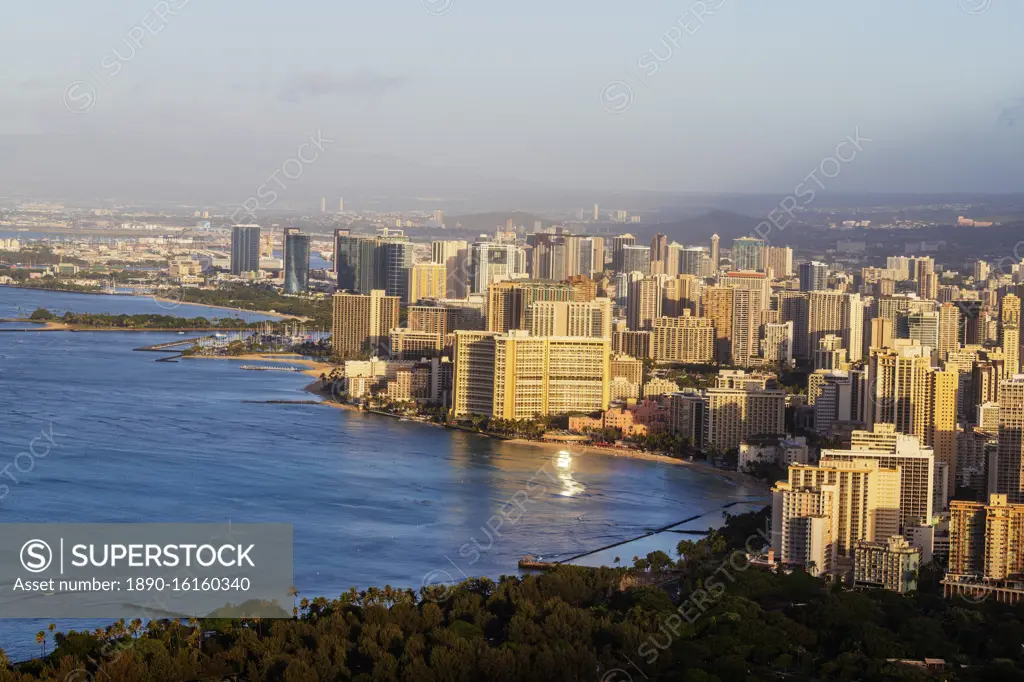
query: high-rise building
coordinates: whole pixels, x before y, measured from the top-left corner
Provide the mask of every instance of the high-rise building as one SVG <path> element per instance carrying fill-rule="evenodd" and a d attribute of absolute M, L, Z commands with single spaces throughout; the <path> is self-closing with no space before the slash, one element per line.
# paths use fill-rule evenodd
<path fill-rule="evenodd" d="M 1024 598 L 1024 593 L 1019 584 L 1024 575 L 1024 505 L 1012 503 L 1006 495 L 991 494 L 987 503 L 957 500 L 950 502 L 948 571 L 943 582 L 946 597 L 958 594 L 970 595 L 973 601 L 979 601 L 994 593 L 998 602 L 1016 603 Z"/>
<path fill-rule="evenodd" d="M 309 276 L 310 236 L 301 234 L 300 228 L 284 228 L 283 250 L 284 278 L 283 287 L 284 293 L 294 295 L 308 291 Z"/>
<path fill-rule="evenodd" d="M 934 351 L 939 351 L 940 333 L 940 318 L 938 312 L 929 312 L 927 313 L 913 313 L 908 316 L 909 338 Z"/>
<path fill-rule="evenodd" d="M 701 276 L 703 267 L 703 263 L 705 256 L 703 248 L 699 247 L 688 247 L 678 251 L 679 260 L 678 269 L 679 274 Z"/>
<path fill-rule="evenodd" d="M 931 358 L 919 344 L 896 340 L 896 348 L 872 349 L 867 365 L 868 390 L 865 396 L 865 421 L 869 429 L 876 423 L 894 424 L 897 432 L 920 437 L 925 446 L 934 449 L 936 462 L 948 472 L 947 497 L 951 498 L 955 490 L 958 374 L 955 370 L 941 371 L 931 368 Z"/>
<path fill-rule="evenodd" d="M 652 350 L 655 360 L 688 363 L 709 363 L 714 360 L 715 330 L 710 319 L 691 316 L 690 311 L 686 309 L 680 317 L 660 317 L 653 320 L 652 329 Z"/>
<path fill-rule="evenodd" d="M 492 332 L 459 330 L 454 332 L 453 359 L 454 369 L 452 403 L 452 416 L 457 417 L 471 415 L 493 416 L 494 412 L 496 334 Z"/>
<path fill-rule="evenodd" d="M 720 262 L 720 237 L 716 232 L 711 239 L 711 255 L 710 255 L 713 268 L 716 272 L 719 268 Z"/>
<path fill-rule="evenodd" d="M 732 349 L 734 309 L 735 299 L 737 288 L 722 286 L 712 286 L 703 288 L 701 310 L 704 316 L 711 320 L 716 332 L 716 342 L 715 357 L 717 362 L 729 365 L 732 361 Z"/>
<path fill-rule="evenodd" d="M 793 361 L 794 327 L 792 320 L 787 322 L 771 323 L 766 324 L 764 337 L 761 341 L 761 355 L 767 363 L 788 366 Z"/>
<path fill-rule="evenodd" d="M 879 348 L 892 347 L 894 342 L 893 325 L 891 320 L 884 318 L 872 318 L 871 324 L 869 344 L 869 348 Z"/>
<path fill-rule="evenodd" d="M 443 264 L 446 269 L 446 298 L 463 299 L 468 295 L 470 287 L 470 259 L 467 241 L 462 240 L 436 240 L 431 243 L 432 256 L 431 261 L 437 264 Z"/>
<path fill-rule="evenodd" d="M 604 269 L 604 237 L 565 237 L 566 244 L 574 248 L 567 248 L 567 277 L 579 274 L 594 277 L 600 275 Z"/>
<path fill-rule="evenodd" d="M 550 336 L 600 338 L 611 340 L 612 330 L 612 310 L 611 301 L 606 298 L 597 298 L 590 301 L 534 301 L 526 311 L 525 326 L 530 332 L 531 336 L 538 337 Z"/>
<path fill-rule="evenodd" d="M 682 315 L 687 309 L 692 315 L 696 316 L 700 314 L 700 296 L 702 280 L 698 276 L 684 274 L 665 281 L 662 292 L 662 315 L 669 317 L 677 317 Z"/>
<path fill-rule="evenodd" d="M 763 262 L 766 270 L 770 268 L 772 271 L 774 279 L 783 279 L 791 277 L 793 273 L 793 252 L 792 248 L 786 247 L 778 247 L 764 246 Z"/>
<path fill-rule="evenodd" d="M 533 303 L 539 301 L 558 301 L 565 302 L 573 300 L 573 288 L 567 283 L 536 280 L 515 280 L 491 284 L 488 289 L 487 320 L 487 329 L 492 332 L 503 333 L 512 330 L 520 330 L 527 329 L 527 312 Z"/>
<path fill-rule="evenodd" d="M 529 419 L 534 417 L 606 410 L 609 403 L 610 343 L 606 338 L 556 337 L 534 337 L 525 331 L 517 330 L 495 337 L 495 356 L 493 377 L 493 415 L 505 419 Z"/>
<path fill-rule="evenodd" d="M 335 355 L 349 358 L 363 354 L 376 355 L 387 350 L 384 341 L 390 338 L 390 331 L 398 326 L 400 298 L 393 296 L 387 296 L 383 290 L 374 290 L 365 295 L 338 293 L 333 296 L 332 349 Z"/>
<path fill-rule="evenodd" d="M 740 371 L 723 370 L 719 374 L 716 387 L 707 390 L 708 420 L 708 445 L 722 452 L 738 447 L 742 441 L 753 436 L 785 436 L 785 391 L 772 386 L 765 380 L 747 381 L 756 377 Z"/>
<path fill-rule="evenodd" d="M 935 478 L 935 458 L 933 449 L 922 447 L 919 437 L 896 433 L 892 424 L 875 424 L 873 431 L 853 431 L 851 449 L 847 450 L 822 449 L 819 462 L 839 461 L 852 462 L 873 461 L 883 468 L 898 469 L 900 473 L 899 507 L 900 511 L 900 531 L 909 535 L 911 527 L 932 524 Z"/>
<path fill-rule="evenodd" d="M 598 282 L 585 275 L 577 275 L 566 279 L 565 283 L 569 285 L 573 292 L 572 300 L 579 302 L 587 302 L 595 300 L 598 296 Z"/>
<path fill-rule="evenodd" d="M 619 272 L 628 272 L 623 266 L 623 249 L 627 246 L 635 245 L 636 241 L 635 237 L 629 234 L 613 237 L 612 243 L 613 247 L 612 256 L 612 266 L 614 271 Z"/>
<path fill-rule="evenodd" d="M 833 334 L 826 334 L 819 342 L 819 347 L 814 351 L 813 356 L 814 357 L 813 366 L 815 370 L 841 370 L 846 368 L 847 364 L 847 351 L 844 346 L 842 338 Z"/>
<path fill-rule="evenodd" d="M 799 268 L 800 290 L 806 292 L 821 291 L 827 289 L 828 274 L 828 266 L 824 263 L 813 261 L 809 261 L 800 264 Z"/>
<path fill-rule="evenodd" d="M 995 473 L 995 489 L 990 492 L 1005 495 L 1012 504 L 1024 504 L 1024 375 L 1019 374 L 1002 382 L 999 391 L 999 416 L 998 455 Z"/>
<path fill-rule="evenodd" d="M 414 245 L 406 238 L 378 238 L 378 258 L 382 267 L 384 279 L 383 283 L 387 296 L 395 296 L 402 300 L 409 301 L 409 272 L 413 265 L 414 251 Z"/>
<path fill-rule="evenodd" d="M 878 542 L 898 534 L 899 504 L 899 472 L 895 469 L 882 467 L 875 461 L 852 462 L 831 461 L 816 465 L 794 464 L 788 467 L 788 480 L 779 482 L 772 490 L 772 546 L 782 563 L 807 567 L 813 562 L 818 573 L 841 572 L 844 565 L 851 568 L 857 543 L 865 541 Z"/>
<path fill-rule="evenodd" d="M 666 278 L 663 276 L 651 276 L 630 283 L 627 298 L 627 322 L 630 329 L 635 330 L 642 330 L 649 329 L 653 320 L 662 316 L 662 281 Z"/>
<path fill-rule="evenodd" d="M 525 276 L 525 271 L 521 271 L 518 266 L 518 253 L 522 250 L 513 244 L 499 244 L 488 242 L 480 242 L 472 244 L 470 267 L 471 293 L 481 294 L 487 292 L 488 288 L 492 283 L 499 282 L 521 276 Z"/>
<path fill-rule="evenodd" d="M 412 304 L 424 299 L 446 299 L 446 281 L 447 269 L 446 265 L 439 263 L 420 263 L 412 265 L 409 271 L 409 281 L 406 287 L 408 293 L 406 302 Z"/>
<path fill-rule="evenodd" d="M 231 252 L 231 274 L 236 275 L 249 272 L 254 272 L 260 269 L 259 255 L 260 251 L 260 236 L 261 228 L 257 225 L 235 225 L 232 229 Z"/>
<path fill-rule="evenodd" d="M 1004 365 L 1005 379 L 1014 376 L 1020 372 L 1020 315 L 1021 303 L 1020 298 L 1013 294 L 1007 294 L 1001 301 L 999 336 L 1004 359 Z"/>
<path fill-rule="evenodd" d="M 362 251 L 361 245 L 362 239 L 352 235 L 348 229 L 336 229 L 334 241 L 334 270 L 337 282 L 338 291 L 358 291 L 359 285 L 360 260 Z"/>
<path fill-rule="evenodd" d="M 651 243 L 650 258 L 652 262 L 659 262 L 663 264 L 659 270 L 659 274 L 667 274 L 664 264 L 668 261 L 668 239 L 666 235 L 659 233 L 654 236 Z"/>
<path fill-rule="evenodd" d="M 918 278 L 918 294 L 922 299 L 935 300 L 938 296 L 939 282 L 938 275 L 933 272 L 921 272 Z"/>
<path fill-rule="evenodd" d="M 732 245 L 732 256 L 733 270 L 742 271 L 763 271 L 762 254 L 764 246 L 764 240 L 748 237 L 742 237 L 733 240 Z"/>
<path fill-rule="evenodd" d="M 622 247 L 622 271 L 627 273 L 632 272 L 640 272 L 647 276 L 651 273 L 651 265 L 650 248 L 646 246 L 632 245 L 627 245 Z"/>
<path fill-rule="evenodd" d="M 948 358 L 950 353 L 959 350 L 960 346 L 959 341 L 960 316 L 958 306 L 948 302 L 939 307 L 938 315 L 938 331 L 937 348 L 939 360 L 945 362 Z M 912 334 L 910 338 L 915 338 Z"/>
<path fill-rule="evenodd" d="M 782 291 L 777 294 L 777 305 L 780 315 L 780 322 L 792 322 L 794 331 L 793 353 L 796 358 L 809 358 L 811 351 L 808 335 L 809 331 L 808 309 L 809 305 L 808 294 L 800 292 Z"/>
<path fill-rule="evenodd" d="M 848 294 L 831 291 L 814 291 L 808 293 L 809 300 L 808 309 L 808 341 L 811 350 L 819 348 L 821 339 L 828 334 L 841 336 L 851 362 L 859 362 L 863 356 L 863 331 L 864 307 L 859 294 Z"/>

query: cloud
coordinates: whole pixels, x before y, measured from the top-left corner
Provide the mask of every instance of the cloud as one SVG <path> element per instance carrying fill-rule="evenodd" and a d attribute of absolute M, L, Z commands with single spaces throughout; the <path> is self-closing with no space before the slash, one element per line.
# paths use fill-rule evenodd
<path fill-rule="evenodd" d="M 286 84 L 279 95 L 279 100 L 296 103 L 308 98 L 343 94 L 366 95 L 379 95 L 403 87 L 407 80 L 401 76 L 391 76 L 369 71 L 344 74 L 312 73 L 299 75 Z"/>

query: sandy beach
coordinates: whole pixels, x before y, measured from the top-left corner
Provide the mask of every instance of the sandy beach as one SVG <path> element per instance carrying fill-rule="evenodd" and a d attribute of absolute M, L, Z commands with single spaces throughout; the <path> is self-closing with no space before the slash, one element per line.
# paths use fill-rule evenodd
<path fill-rule="evenodd" d="M 588 445 L 572 442 L 537 441 L 515 438 L 504 441 L 518 445 L 543 448 L 547 450 L 568 450 L 575 454 L 598 454 L 609 456 L 637 459 L 687 467 L 737 483 L 759 487 L 770 488 L 768 484 L 736 471 L 717 469 L 701 462 L 692 462 L 679 458 L 623 448 Z M 285 363 L 306 366 L 302 373 L 317 378 L 302 389 L 323 399 L 324 404 L 339 409 L 361 411 L 359 407 L 338 402 L 328 393 L 323 392 L 320 387 L 319 375 L 328 373 L 338 366 L 330 364 L 302 358 L 292 355 L 281 355 L 256 353 L 236 356 L 185 356 L 180 359 L 211 359 Z M 435 423 L 410 419 L 428 426 L 443 426 Z M 400 418 L 396 415 L 373 412 L 387 417 Z M 485 433 L 476 434 L 487 437 L 495 437 Z"/>
<path fill-rule="evenodd" d="M 623 448 L 586 445 L 575 442 L 536 441 L 524 439 L 500 439 L 519 446 L 536 447 L 554 451 L 568 450 L 573 454 L 596 454 L 642 460 L 689 467 L 706 474 L 715 475 L 732 482 L 768 489 L 770 485 L 745 474 L 736 471 L 717 469 L 704 463 L 687 461 L 679 458 Z M 360 411 L 359 407 L 338 402 L 320 389 L 320 380 L 307 384 L 304 390 L 323 398 L 325 404 L 335 408 Z M 304 372 L 309 375 L 319 377 L 320 371 L 311 369 Z M 424 421 L 420 421 L 423 425 L 443 427 L 443 425 Z M 488 433 L 470 432 L 484 437 L 495 438 Z M 374 412 L 383 416 L 399 418 L 395 415 Z M 253 359 L 260 359 L 259 356 L 244 356 Z M 315 365 L 312 361 L 306 361 Z"/>

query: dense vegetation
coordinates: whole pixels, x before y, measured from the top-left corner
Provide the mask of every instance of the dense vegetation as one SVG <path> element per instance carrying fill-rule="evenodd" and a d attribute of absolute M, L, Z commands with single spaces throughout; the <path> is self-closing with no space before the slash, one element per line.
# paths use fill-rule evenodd
<path fill-rule="evenodd" d="M 330 329 L 332 317 L 332 305 L 330 299 L 313 299 L 304 297 L 284 296 L 269 288 L 240 284 L 229 284 L 214 290 L 191 288 L 184 288 L 182 302 L 216 306 L 222 306 L 257 311 L 272 311 L 287 315 L 308 318 L 312 326 Z"/>
<path fill-rule="evenodd" d="M 203 317 L 193 318 L 183 318 L 166 315 L 146 314 L 133 315 L 119 314 L 121 315 L 67 312 L 62 316 L 57 316 L 47 309 L 41 308 L 33 312 L 29 319 L 40 321 L 56 321 L 71 325 L 95 328 L 152 329 L 239 329 L 257 325 L 257 322 L 250 325 L 240 320 L 227 317 L 211 320 Z"/>
<path fill-rule="evenodd" d="M 417 593 L 387 587 L 300 602 L 293 620 L 163 622 L 117 624 L 99 632 L 56 634 L 54 651 L 0 675 L 0 680 L 110 679 L 115 680 L 262 680 L 461 681 L 574 680 L 583 682 L 640 679 L 703 682 L 745 680 L 934 680 L 917 667 L 889 659 L 945 658 L 947 680 L 1016 682 L 1024 680 L 1024 607 L 941 599 L 934 576 L 922 576 L 922 592 L 906 597 L 882 591 L 850 591 L 799 572 L 780 574 L 748 565 L 740 547 L 759 547 L 767 511 L 729 518 L 726 528 L 704 540 L 679 543 L 684 557 L 675 562 L 659 551 L 635 561 L 633 570 L 565 567 L 544 575 L 470 580 L 455 586 L 431 586 Z"/>

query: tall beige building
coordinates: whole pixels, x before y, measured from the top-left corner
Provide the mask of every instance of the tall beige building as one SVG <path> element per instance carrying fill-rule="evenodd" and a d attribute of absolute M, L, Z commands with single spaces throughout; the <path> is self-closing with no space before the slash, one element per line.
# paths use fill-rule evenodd
<path fill-rule="evenodd" d="M 630 329 L 636 331 L 649 329 L 653 320 L 662 316 L 662 283 L 666 278 L 658 275 L 644 278 L 630 283 L 627 298 L 627 321 Z"/>
<path fill-rule="evenodd" d="M 736 290 L 730 287 L 712 286 L 703 289 L 702 311 L 705 317 L 711 320 L 716 332 L 716 341 L 715 358 L 719 363 L 727 364 L 731 362 L 732 350 L 732 330 L 734 299 Z"/>
<path fill-rule="evenodd" d="M 387 296 L 383 290 L 374 290 L 366 295 L 338 293 L 333 296 L 332 340 L 332 350 L 335 355 L 343 357 L 351 357 L 362 354 L 375 355 L 382 351 L 392 329 L 398 327 L 400 298 L 396 296 Z"/>
<path fill-rule="evenodd" d="M 454 366 L 452 404 L 452 416 L 457 417 L 475 414 L 492 417 L 494 408 L 494 395 L 496 332 L 458 330 L 454 332 L 453 361 Z"/>
<path fill-rule="evenodd" d="M 806 565 L 808 557 L 792 551 L 794 534 L 802 535 L 810 531 L 820 535 L 815 541 L 800 540 L 798 546 L 825 546 L 825 570 L 834 570 L 840 562 L 850 566 L 857 543 L 863 541 L 881 541 L 898 533 L 899 505 L 899 473 L 896 469 L 880 467 L 877 462 L 865 461 L 858 462 L 830 461 L 818 465 L 794 464 L 788 467 L 788 481 L 779 481 L 773 489 L 772 548 L 784 563 Z M 809 517 L 823 519 L 817 525 L 801 520 Z"/>
<path fill-rule="evenodd" d="M 939 307 L 938 336 L 937 349 L 940 361 L 944 362 L 948 359 L 949 353 L 958 351 L 960 347 L 959 338 L 960 316 L 958 307 L 952 303 L 948 302 Z"/>
<path fill-rule="evenodd" d="M 793 321 L 774 323 L 767 323 L 764 327 L 764 337 L 761 342 L 762 356 L 766 362 L 787 365 L 793 360 L 794 334 Z"/>
<path fill-rule="evenodd" d="M 907 534 L 909 527 L 930 524 L 932 520 L 935 478 L 935 467 L 934 450 L 923 448 L 918 437 L 897 433 L 892 424 L 875 424 L 873 431 L 853 431 L 851 450 L 822 449 L 820 459 L 821 464 L 832 461 L 859 462 L 875 462 L 880 468 L 897 469 L 900 473 L 899 499 L 900 517 L 900 530 Z"/>
<path fill-rule="evenodd" d="M 940 371 L 931 367 L 930 356 L 921 345 L 897 341 L 894 349 L 872 349 L 867 365 L 868 373 L 864 410 L 866 423 L 870 429 L 876 423 L 893 423 L 897 432 L 920 437 L 924 445 L 934 450 L 936 462 L 946 465 L 948 474 L 947 497 L 951 499 L 955 490 L 958 376 L 956 371 Z"/>
<path fill-rule="evenodd" d="M 988 504 L 970 501 L 954 501 L 950 503 L 948 572 L 943 582 L 946 595 L 966 594 L 984 598 L 990 591 L 996 593 L 996 601 L 1017 602 L 1024 598 L 1024 591 L 1020 587 L 1020 582 L 1024 577 L 1024 505 L 1010 503 L 1005 495 L 995 494 L 989 496 Z"/>
<path fill-rule="evenodd" d="M 642 360 L 626 355 L 616 354 L 611 357 L 610 364 L 610 379 L 622 378 L 637 386 L 643 385 L 643 364 Z"/>
<path fill-rule="evenodd" d="M 574 289 L 566 283 L 538 280 L 514 280 L 495 283 L 488 286 L 487 329 L 497 333 L 502 333 L 516 329 L 526 329 L 526 314 L 532 304 L 538 301 L 573 301 Z"/>
<path fill-rule="evenodd" d="M 769 382 L 765 378 L 740 372 L 721 371 L 715 387 L 707 390 L 708 445 L 722 452 L 738 447 L 742 441 L 754 436 L 785 435 L 785 391 L 774 387 L 774 381 Z"/>
<path fill-rule="evenodd" d="M 711 363 L 714 359 L 715 337 L 714 327 L 710 319 L 692 316 L 689 310 L 684 310 L 683 315 L 678 317 L 663 317 L 653 320 L 652 337 L 654 360 L 690 363 Z"/>
<path fill-rule="evenodd" d="M 774 278 L 779 279 L 790 278 L 793 274 L 793 252 L 792 248 L 786 247 L 776 247 L 766 246 L 764 249 L 763 261 L 766 267 L 772 269 Z"/>
<path fill-rule="evenodd" d="M 434 263 L 419 263 L 413 265 L 408 272 L 408 298 L 407 303 L 412 304 L 424 299 L 444 299 L 447 295 L 446 282 L 447 268 L 444 264 Z"/>
<path fill-rule="evenodd" d="M 893 321 L 889 319 L 880 317 L 876 317 L 871 320 L 870 331 L 869 348 L 883 348 L 892 347 L 894 342 Z"/>
<path fill-rule="evenodd" d="M 493 397 L 493 416 L 506 419 L 527 419 L 540 416 L 607 410 L 609 402 L 610 340 L 601 338 L 557 337 L 531 337 L 528 332 L 513 331 L 495 338 Z"/>
<path fill-rule="evenodd" d="M 793 352 L 795 358 L 809 358 L 812 349 L 809 344 L 808 334 L 809 330 L 808 315 L 808 309 L 809 301 L 807 292 L 783 291 L 777 294 L 777 304 L 780 315 L 780 322 L 793 322 L 794 337 Z"/>
<path fill-rule="evenodd" d="M 808 291 L 808 342 L 811 350 L 819 349 L 821 339 L 830 334 L 841 336 L 851 362 L 859 362 L 863 357 L 864 306 L 859 294 L 848 294 L 831 291 Z"/>
<path fill-rule="evenodd" d="M 1020 313 L 1021 303 L 1020 298 L 1013 294 L 1008 294 L 1001 300 L 1000 323 L 1000 342 L 1004 357 L 1004 378 L 1010 378 L 1020 372 Z"/>
<path fill-rule="evenodd" d="M 527 311 L 525 326 L 533 336 L 562 336 L 600 338 L 611 339 L 612 329 L 612 308 L 610 298 L 598 298 L 588 302 L 568 301 L 535 301 Z"/>
<path fill-rule="evenodd" d="M 1024 504 L 1024 375 L 1019 374 L 1003 382 L 1000 387 L 999 408 L 998 455 L 995 474 L 995 490 L 989 492 L 1006 495 L 1009 502 L 1015 504 Z"/>
<path fill-rule="evenodd" d="M 463 240 L 436 240 L 431 243 L 432 263 L 444 265 L 445 269 L 446 292 L 444 298 L 462 299 L 466 297 L 469 291 L 470 284 L 469 261 L 469 250 L 468 243 Z"/>
<path fill-rule="evenodd" d="M 683 274 L 667 280 L 664 284 L 663 292 L 662 315 L 669 317 L 677 317 L 683 315 L 685 310 L 689 310 L 691 314 L 695 316 L 700 315 L 700 297 L 702 280 L 694 275 Z"/>

